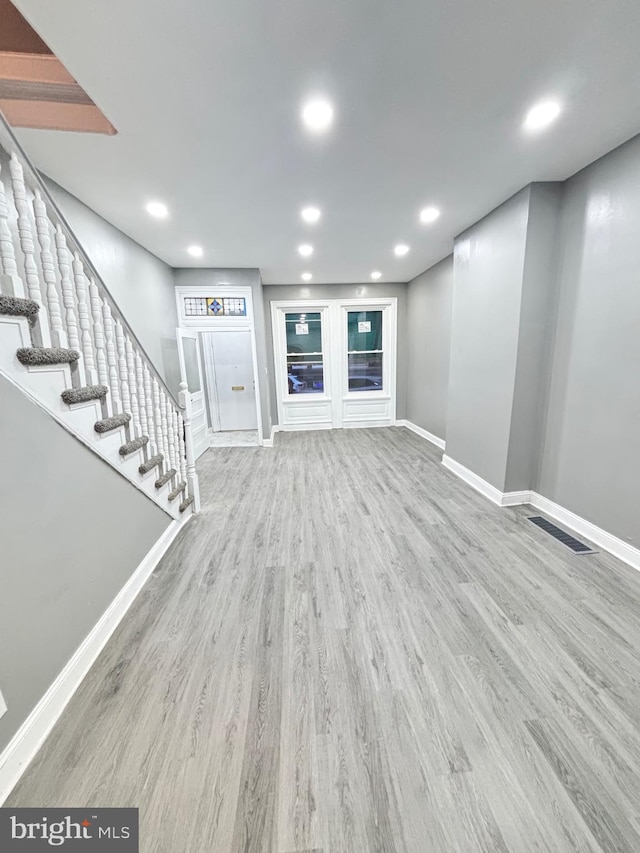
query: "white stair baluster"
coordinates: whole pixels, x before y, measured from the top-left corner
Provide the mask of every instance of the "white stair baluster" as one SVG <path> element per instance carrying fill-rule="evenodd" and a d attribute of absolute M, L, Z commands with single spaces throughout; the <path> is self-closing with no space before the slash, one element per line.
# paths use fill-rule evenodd
<path fill-rule="evenodd" d="M 128 336 L 125 336 L 125 343 L 126 361 L 130 400 L 133 429 L 135 437 L 140 437 L 142 433 L 136 383 L 135 361 L 134 357 L 132 344 Z"/>
<path fill-rule="evenodd" d="M 156 455 L 162 452 L 160 447 L 157 443 L 156 437 L 155 418 L 155 412 L 153 403 L 151 379 L 149 370 L 146 362 L 143 362 L 143 380 L 145 407 L 148 425 L 148 432 L 151 446 L 155 449 L 151 455 Z"/>
<path fill-rule="evenodd" d="M 180 471 L 182 480 L 186 481 L 187 470 L 184 434 L 184 426 L 182 414 L 174 411 L 174 414 L 178 439 L 178 444 L 180 460 Z"/>
<path fill-rule="evenodd" d="M 80 344 L 76 311 L 71 278 L 71 261 L 64 234 L 59 224 L 56 229 L 55 239 L 58 263 L 61 279 L 61 285 L 63 304 L 65 312 L 64 316 L 69 347 L 80 351 Z"/>
<path fill-rule="evenodd" d="M 122 402 L 120 396 L 120 392 L 117 366 L 118 366 L 115 342 L 115 334 L 113 320 L 111 310 L 109 303 L 105 300 L 102 305 L 106 346 L 106 352 L 108 375 L 108 383 L 111 394 L 111 410 L 113 414 L 122 413 Z"/>
<path fill-rule="evenodd" d="M 154 378 L 152 384 L 153 407 L 154 415 L 155 436 L 157 448 L 157 453 L 162 453 L 164 456 L 164 471 L 168 471 L 170 467 L 167 447 L 164 439 L 162 411 L 161 410 L 160 393 L 158 381 Z M 149 371 L 145 371 L 145 381 Z M 164 421 L 166 424 L 166 415 Z"/>
<path fill-rule="evenodd" d="M 89 290 L 91 309 L 93 324 L 93 337 L 95 348 L 96 363 L 98 382 L 103 385 L 108 387 L 108 374 L 106 356 L 106 344 L 104 332 L 102 305 L 98 287 L 92 276 L 89 280 Z"/>
<path fill-rule="evenodd" d="M 40 248 L 40 258 L 46 289 L 46 299 L 52 345 L 64 348 L 68 346 L 67 336 L 64 330 L 61 309 L 60 299 L 58 291 L 54 257 L 52 253 L 52 238 L 50 224 L 46 207 L 39 189 L 35 189 L 33 205 L 36 225 L 36 231 Z"/>
<path fill-rule="evenodd" d="M 136 374 L 136 386 L 138 399 L 141 427 L 143 435 L 148 435 L 151 441 L 151 432 L 149 427 L 149 423 L 147 415 L 147 409 L 144 382 L 144 376 L 142 360 L 139 352 L 134 351 L 134 355 Z"/>
<path fill-rule="evenodd" d="M 166 397 L 164 392 L 160 387 L 156 379 L 154 385 L 158 385 L 158 391 L 160 411 L 161 434 L 163 451 L 165 458 L 165 470 L 167 471 L 174 467 L 171 458 L 171 452 L 169 438 Z"/>
<path fill-rule="evenodd" d="M 175 441 L 176 441 L 175 432 L 173 428 L 173 419 L 172 417 L 173 407 L 171 403 L 168 399 L 165 399 L 165 405 L 167 428 L 166 434 L 167 438 L 169 451 L 170 467 L 176 470 L 176 481 L 180 479 L 180 474 Z"/>
<path fill-rule="evenodd" d="M 0 293 L 18 297 L 24 297 L 24 288 L 18 272 L 12 235 L 8 224 L 9 216 L 9 209 L 4 184 L 0 179 L 0 261 L 1 265 L 0 286 Z"/>
<path fill-rule="evenodd" d="M 200 502 L 199 481 L 196 469 L 192 424 L 192 409 L 191 396 L 186 382 L 180 382 L 179 404 L 182 410 L 182 414 L 179 418 L 179 424 L 183 427 L 179 434 L 184 437 L 184 455 L 186 462 L 186 479 L 189 494 L 193 497 L 193 506 L 196 513 L 200 512 Z"/>
<path fill-rule="evenodd" d="M 40 280 L 35 259 L 35 248 L 29 212 L 29 207 L 22 166 L 14 153 L 11 157 L 9 167 L 12 183 L 15 204 L 18 215 L 18 229 L 21 247 L 24 255 L 27 293 L 28 298 L 42 305 L 42 300 L 40 288 Z"/>
<path fill-rule="evenodd" d="M 80 341 L 82 349 L 86 379 L 89 384 L 97 384 L 97 374 L 90 331 L 91 327 L 87 297 L 86 279 L 82 262 L 77 252 L 73 256 L 72 266 L 77 300 L 80 331 Z"/>
<path fill-rule="evenodd" d="M 129 389 L 129 383 L 124 332 L 119 319 L 115 319 L 116 343 L 118 358 L 118 365 L 120 380 L 120 386 L 122 402 L 122 411 L 126 414 L 131 414 L 131 401 Z"/>

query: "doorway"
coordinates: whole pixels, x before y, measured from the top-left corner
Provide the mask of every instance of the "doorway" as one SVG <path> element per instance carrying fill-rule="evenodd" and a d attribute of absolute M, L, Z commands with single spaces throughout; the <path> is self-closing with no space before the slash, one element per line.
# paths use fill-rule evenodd
<path fill-rule="evenodd" d="M 258 423 L 255 394 L 255 381 L 251 330 L 245 329 L 218 329 L 220 330 L 201 332 L 202 339 L 210 422 L 214 432 L 235 432 L 256 431 L 257 436 Z"/>

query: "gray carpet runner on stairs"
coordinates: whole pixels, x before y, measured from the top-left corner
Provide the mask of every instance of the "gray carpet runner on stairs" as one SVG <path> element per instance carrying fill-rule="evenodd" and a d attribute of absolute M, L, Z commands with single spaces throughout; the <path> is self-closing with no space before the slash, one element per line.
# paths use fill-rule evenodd
<path fill-rule="evenodd" d="M 147 445 L 149 441 L 149 436 L 142 436 L 126 443 L 119 449 L 119 454 L 124 457 Z"/>
<path fill-rule="evenodd" d="M 67 389 L 61 393 L 62 400 L 69 405 L 86 402 L 93 400 L 104 400 L 108 392 L 108 387 L 101 385 L 90 385 L 77 388 Z"/>
<path fill-rule="evenodd" d="M 103 434 L 123 426 L 127 426 L 131 420 L 131 415 L 127 413 L 116 415 L 97 421 L 94 426 L 94 430 L 98 433 Z"/>
<path fill-rule="evenodd" d="M 176 469 L 172 468 L 160 477 L 155 481 L 155 488 L 160 489 L 170 481 L 177 473 Z"/>
<path fill-rule="evenodd" d="M 194 498 L 193 496 L 189 496 L 180 504 L 179 509 L 180 513 L 182 513 L 194 502 Z"/>
<path fill-rule="evenodd" d="M 168 498 L 169 501 L 172 501 L 178 497 L 182 493 L 185 488 L 187 484 L 183 480 L 183 482 L 179 484 L 169 493 Z"/>
<path fill-rule="evenodd" d="M 40 305 L 35 301 L 7 295 L 0 295 L 0 314 L 12 316 L 17 316 L 32 317 L 36 315 L 40 309 Z"/>
<path fill-rule="evenodd" d="M 140 465 L 138 470 L 141 475 L 145 475 L 163 462 L 164 458 L 164 454 L 157 454 L 146 461 Z"/>
<path fill-rule="evenodd" d="M 76 350 L 60 348 L 28 347 L 17 349 L 17 358 L 23 365 L 30 366 L 44 365 L 69 364 L 76 362 L 80 357 L 80 353 Z"/>

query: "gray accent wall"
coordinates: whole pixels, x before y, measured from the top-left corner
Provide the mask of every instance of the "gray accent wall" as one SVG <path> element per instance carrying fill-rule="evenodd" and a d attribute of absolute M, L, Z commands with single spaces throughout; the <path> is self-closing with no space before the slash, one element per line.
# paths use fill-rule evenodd
<path fill-rule="evenodd" d="M 0 748 L 1 752 L 158 539 L 171 523 L 171 518 L 62 427 L 5 378 L 0 376 L 0 460 L 6 489 L 0 521 L 0 686 L 9 710 L 0 721 Z"/>
<path fill-rule="evenodd" d="M 264 313 L 269 377 L 270 381 L 270 406 L 274 425 L 278 423 L 277 396 L 276 392 L 271 314 L 271 302 L 283 300 L 336 299 L 360 299 L 364 302 L 376 298 L 397 298 L 397 326 L 398 330 L 396 392 L 396 419 L 406 419 L 407 401 L 406 384 L 408 349 L 405 331 L 407 314 L 407 283 L 388 283 L 347 284 L 308 284 L 303 286 L 285 285 L 265 285 L 263 289 L 264 295 Z"/>
<path fill-rule="evenodd" d="M 174 395 L 178 393 L 180 379 L 176 337 L 177 318 L 173 269 L 109 223 L 63 188 L 48 178 L 43 179 L 82 247 L 100 275 L 113 298 L 156 368 Z"/>
<path fill-rule="evenodd" d="M 500 490 L 505 486 L 519 334 L 519 324 L 530 194 L 528 186 L 458 237 L 454 246 L 454 281 L 450 370 L 446 438 L 446 454 Z"/>
<path fill-rule="evenodd" d="M 270 436 L 272 421 L 271 398 L 270 389 L 272 380 L 269 371 L 269 361 L 267 335 L 263 301 L 263 287 L 260 272 L 257 268 L 179 268 L 174 271 L 175 286 L 220 286 L 251 287 L 254 315 L 256 348 L 258 368 L 258 378 L 260 397 L 263 435 L 266 439 Z"/>
<path fill-rule="evenodd" d="M 451 341 L 451 317 L 453 290 L 453 256 L 450 256 L 409 282 L 407 289 L 407 315 L 406 336 L 407 348 L 406 419 L 442 439 L 446 439 L 447 406 Z"/>
<path fill-rule="evenodd" d="M 635 138 L 571 178 L 564 186 L 564 193 L 555 335 L 540 467 L 535 489 L 539 493 L 639 548 L 640 538 L 640 137 Z"/>

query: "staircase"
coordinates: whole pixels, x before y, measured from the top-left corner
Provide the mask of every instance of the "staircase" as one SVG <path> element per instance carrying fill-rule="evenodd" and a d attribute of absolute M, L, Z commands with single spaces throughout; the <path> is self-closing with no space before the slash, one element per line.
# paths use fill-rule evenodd
<path fill-rule="evenodd" d="M 176 401 L 132 331 L 37 174 L 0 113 L 0 372 L 66 428 L 175 519 L 199 510 L 199 494 L 190 421 L 190 396 L 185 382 Z"/>

